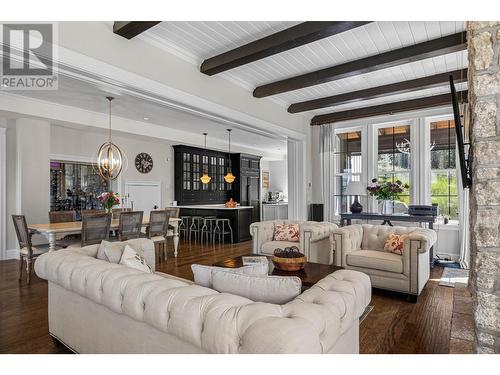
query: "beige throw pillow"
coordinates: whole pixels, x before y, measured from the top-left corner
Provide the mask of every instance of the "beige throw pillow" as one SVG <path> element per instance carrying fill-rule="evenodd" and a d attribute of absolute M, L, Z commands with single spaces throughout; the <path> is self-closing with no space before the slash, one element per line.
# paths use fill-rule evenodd
<path fill-rule="evenodd" d="M 196 284 L 205 287 L 212 288 L 212 270 L 215 269 L 224 270 L 228 270 L 228 268 L 209 266 L 196 264 L 192 264 L 191 267 L 194 276 L 194 280 Z M 239 268 L 230 269 L 236 273 L 240 273 L 250 275 L 267 275 L 269 271 L 269 267 L 268 263 L 258 263 L 258 264 L 246 266 Z"/>
<path fill-rule="evenodd" d="M 146 273 L 152 273 L 152 271 L 145 261 L 143 256 L 140 255 L 133 249 L 128 245 L 126 245 L 119 263 L 128 267 L 136 269 Z"/>
<path fill-rule="evenodd" d="M 105 260 L 111 263 L 119 263 L 126 245 L 124 242 L 111 242 L 103 240 L 99 246 L 97 253 L 97 259 Z"/>
<path fill-rule="evenodd" d="M 213 268 L 212 273 L 213 290 L 214 289 L 222 293 L 228 293 L 244 297 L 256 302 L 262 302 L 278 304 L 284 304 L 292 300 L 301 293 L 301 282 L 300 278 L 292 276 L 265 276 L 247 275 L 234 272 L 230 269 L 221 270 Z"/>

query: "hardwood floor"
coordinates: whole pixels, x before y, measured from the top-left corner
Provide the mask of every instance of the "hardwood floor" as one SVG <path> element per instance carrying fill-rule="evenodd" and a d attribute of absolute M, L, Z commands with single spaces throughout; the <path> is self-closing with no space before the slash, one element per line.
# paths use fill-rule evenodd
<path fill-rule="evenodd" d="M 372 300 L 373 310 L 360 325 L 360 353 L 473 353 L 472 305 L 470 294 L 464 285 L 451 288 L 438 285 L 443 268 L 435 267 L 432 271 L 430 280 L 416 303 L 408 302 L 404 296 L 379 290 L 374 290 Z M 47 283 L 34 274 L 30 286 L 26 285 L 26 281 L 18 282 L 18 262 L 14 260 L 0 261 L 0 353 L 68 353 L 67 348 L 55 346 L 48 333 L 47 310 Z M 174 258 L 170 251 L 168 260 L 159 265 L 157 270 L 192 280 L 191 263 L 197 263 L 210 265 L 225 258 L 241 255 L 251 252 L 251 242 L 232 245 L 202 247 L 181 241 L 178 258 Z"/>

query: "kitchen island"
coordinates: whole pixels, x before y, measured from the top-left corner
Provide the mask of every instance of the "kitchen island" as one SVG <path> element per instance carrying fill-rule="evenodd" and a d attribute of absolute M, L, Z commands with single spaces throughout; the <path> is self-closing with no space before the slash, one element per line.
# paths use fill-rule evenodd
<path fill-rule="evenodd" d="M 210 205 L 190 205 L 174 206 L 180 208 L 180 216 L 214 216 L 218 218 L 226 218 L 230 220 L 233 231 L 234 242 L 239 242 L 246 241 L 251 239 L 250 229 L 250 225 L 253 221 L 252 210 L 254 206 L 238 206 L 233 208 L 227 207 L 223 204 L 214 204 Z"/>

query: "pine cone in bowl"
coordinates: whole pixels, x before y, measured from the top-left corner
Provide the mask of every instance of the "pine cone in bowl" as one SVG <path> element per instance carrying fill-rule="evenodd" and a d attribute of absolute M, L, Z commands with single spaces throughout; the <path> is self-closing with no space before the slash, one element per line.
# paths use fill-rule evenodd
<path fill-rule="evenodd" d="M 285 271 L 297 271 L 304 268 L 307 261 L 306 256 L 300 252 L 296 245 L 291 247 L 287 247 L 284 249 L 275 249 L 274 254 L 272 257 L 272 261 L 275 267 L 280 270 Z"/>

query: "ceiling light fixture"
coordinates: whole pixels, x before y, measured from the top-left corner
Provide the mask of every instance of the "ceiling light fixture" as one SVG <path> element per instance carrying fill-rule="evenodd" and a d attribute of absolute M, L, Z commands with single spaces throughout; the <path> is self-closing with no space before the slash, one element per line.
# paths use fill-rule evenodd
<path fill-rule="evenodd" d="M 112 143 L 111 134 L 111 103 L 114 98 L 112 97 L 105 97 L 109 102 L 109 124 L 108 141 L 101 145 L 98 151 L 97 159 L 97 163 L 98 171 L 101 176 L 108 181 L 116 179 L 121 172 L 123 164 L 123 156 L 122 152 L 118 146 Z"/>
<path fill-rule="evenodd" d="M 228 170 L 225 176 L 224 177 L 225 182 L 229 184 L 231 184 L 235 181 L 236 177 L 232 174 L 231 167 L 231 151 L 230 147 L 231 143 L 231 133 L 232 129 L 227 129 L 229 137 L 229 145 L 228 149 L 229 157 L 229 161 Z"/>
<path fill-rule="evenodd" d="M 207 184 L 210 183 L 211 179 L 212 178 L 208 175 L 208 171 L 204 170 L 202 177 L 201 176 L 200 180 L 203 184 Z M 206 145 L 207 137 L 208 133 L 203 133 L 203 134 L 205 137 L 205 152 L 206 150 Z"/>

